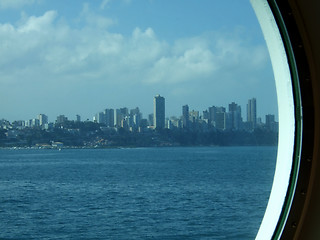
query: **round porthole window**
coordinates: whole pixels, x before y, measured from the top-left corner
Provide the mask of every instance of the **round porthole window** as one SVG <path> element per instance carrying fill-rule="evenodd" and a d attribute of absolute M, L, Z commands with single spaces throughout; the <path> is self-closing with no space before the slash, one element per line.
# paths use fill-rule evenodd
<path fill-rule="evenodd" d="M 287 51 L 273 14 L 266 1 L 232 1 L 163 1 L 105 0 L 93 2 L 73 1 L 67 4 L 61 1 L 0 1 L 0 110 L 1 114 L 0 127 L 0 228 L 6 230 L 0 233 L 0 238 L 25 238 L 39 239 L 57 237 L 61 239 L 95 238 L 100 239 L 253 239 L 258 234 L 257 239 L 271 238 L 274 230 L 278 228 L 278 219 L 285 214 L 282 207 L 286 200 L 293 168 L 298 170 L 299 166 L 292 162 L 295 151 L 295 133 L 300 130 L 296 121 L 295 94 L 292 84 L 292 71 L 288 63 Z M 262 27 L 262 33 L 255 11 Z"/>

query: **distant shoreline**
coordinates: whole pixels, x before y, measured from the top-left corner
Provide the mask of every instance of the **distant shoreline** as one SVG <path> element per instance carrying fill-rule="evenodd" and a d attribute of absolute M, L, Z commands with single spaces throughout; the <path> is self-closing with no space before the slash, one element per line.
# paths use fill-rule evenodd
<path fill-rule="evenodd" d="M 185 145 L 165 146 L 102 146 L 95 147 L 77 146 L 65 146 L 60 148 L 52 147 L 34 147 L 36 146 L 28 147 L 0 147 L 0 150 L 52 150 L 62 150 L 69 149 L 92 149 L 90 150 L 97 149 L 124 149 L 151 148 L 175 148 L 196 147 L 225 147 L 277 147 L 278 143 L 273 145 Z"/>

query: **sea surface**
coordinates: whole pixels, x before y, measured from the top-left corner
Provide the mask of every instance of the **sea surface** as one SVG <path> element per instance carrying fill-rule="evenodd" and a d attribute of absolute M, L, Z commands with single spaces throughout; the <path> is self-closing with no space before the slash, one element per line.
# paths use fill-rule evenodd
<path fill-rule="evenodd" d="M 51 149 L 22 149 L 16 150 L 0 149 L 0 239 L 76 239 L 153 240 L 224 239 L 231 240 L 254 239 L 264 214 L 272 184 L 277 152 L 277 147 L 174 147 L 170 148 L 94 149 L 64 149 L 60 151 Z"/>

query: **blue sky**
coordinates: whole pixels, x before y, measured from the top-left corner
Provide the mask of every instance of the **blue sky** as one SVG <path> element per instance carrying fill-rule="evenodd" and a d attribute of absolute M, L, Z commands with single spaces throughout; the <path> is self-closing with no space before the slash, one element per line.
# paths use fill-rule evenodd
<path fill-rule="evenodd" d="M 277 114 L 277 106 L 274 79 L 267 49 L 257 20 L 248 0 L 96 0 L 92 1 L 70 0 L 0 0 L 0 118 L 11 120 L 25 120 L 34 118 L 40 113 L 48 114 L 49 120 L 54 121 L 57 115 L 63 114 L 74 120 L 77 113 L 84 119 L 92 119 L 93 115 L 106 108 L 139 107 L 145 117 L 153 111 L 153 97 L 158 93 L 166 98 L 166 116 L 180 116 L 182 105 L 188 104 L 190 109 L 202 111 L 213 105 L 226 107 L 233 101 L 241 105 L 243 117 L 246 121 L 246 104 L 249 98 L 257 97 L 258 115 L 264 118 L 265 113 Z"/>

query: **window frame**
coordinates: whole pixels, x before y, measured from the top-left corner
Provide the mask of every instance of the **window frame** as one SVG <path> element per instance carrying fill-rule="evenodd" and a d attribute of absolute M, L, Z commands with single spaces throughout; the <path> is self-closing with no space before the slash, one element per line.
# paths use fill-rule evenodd
<path fill-rule="evenodd" d="M 306 201 L 307 192 L 310 187 L 310 178 L 312 166 L 314 147 L 314 132 L 315 128 L 314 109 L 314 99 L 312 85 L 310 82 L 311 76 L 305 49 L 304 43 L 301 36 L 289 1 L 273 0 L 258 0 L 260 7 L 268 8 L 271 12 L 280 34 L 282 43 L 284 48 L 291 78 L 292 95 L 292 99 L 284 99 L 278 94 L 279 106 L 285 101 L 284 104 L 289 104 L 293 100 L 294 122 L 293 150 L 291 159 L 285 159 L 277 158 L 277 166 L 287 160 L 287 168 L 291 168 L 289 178 L 286 178 L 279 182 L 277 178 L 277 168 L 275 175 L 273 186 L 265 216 L 261 225 L 256 239 L 294 239 L 299 233 L 297 231 L 299 223 L 303 220 L 302 216 Z M 274 197 L 274 189 L 287 181 L 287 189 L 284 198 Z M 279 119 L 279 151 L 282 151 L 284 147 L 292 148 L 291 144 L 281 144 L 281 138 L 285 133 L 282 129 L 280 116 Z M 273 202 L 277 201 L 282 204 L 281 213 L 272 213 Z M 255 0 L 251 0 L 252 5 L 257 4 Z M 272 222 L 267 217 L 272 215 Z M 275 225 L 267 227 L 270 222 Z M 279 108 L 279 116 L 282 110 Z M 273 71 L 278 71 L 275 67 Z M 280 81 L 285 81 L 281 78 Z M 285 124 L 292 124 L 287 122 Z"/>

